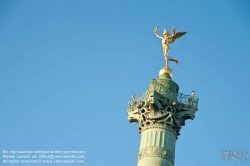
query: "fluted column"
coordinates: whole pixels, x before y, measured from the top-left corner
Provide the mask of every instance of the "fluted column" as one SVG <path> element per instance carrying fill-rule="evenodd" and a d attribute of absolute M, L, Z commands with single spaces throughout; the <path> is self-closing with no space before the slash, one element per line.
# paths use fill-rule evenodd
<path fill-rule="evenodd" d="M 141 135 L 141 140 L 139 153 L 138 160 L 138 166 L 146 166 L 150 165 L 155 166 L 153 165 L 166 166 L 173 166 L 174 164 L 175 145 L 176 139 L 175 135 L 171 132 L 167 130 L 161 129 L 149 129 L 144 131 Z"/>

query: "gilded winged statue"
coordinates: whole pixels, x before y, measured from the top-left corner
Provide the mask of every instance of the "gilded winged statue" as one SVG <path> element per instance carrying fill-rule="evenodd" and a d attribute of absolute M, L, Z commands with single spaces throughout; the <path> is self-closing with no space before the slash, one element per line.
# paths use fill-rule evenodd
<path fill-rule="evenodd" d="M 163 37 L 159 36 L 157 31 L 159 27 L 158 25 L 155 29 L 154 33 L 156 36 L 158 38 L 162 40 L 163 53 L 166 61 L 166 65 L 168 68 L 168 61 L 173 61 L 177 63 L 178 66 L 178 60 L 174 59 L 170 57 L 168 57 L 168 52 L 170 49 L 171 48 L 167 45 L 170 44 L 174 43 L 174 41 L 182 36 L 188 32 L 189 31 L 181 32 L 176 32 L 176 29 L 174 28 L 172 28 L 173 33 L 171 36 L 170 33 L 166 30 L 164 29 Z"/>

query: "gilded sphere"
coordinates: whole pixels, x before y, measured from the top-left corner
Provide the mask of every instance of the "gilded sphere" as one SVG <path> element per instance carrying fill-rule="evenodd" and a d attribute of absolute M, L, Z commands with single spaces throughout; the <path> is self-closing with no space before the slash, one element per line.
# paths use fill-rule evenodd
<path fill-rule="evenodd" d="M 163 77 L 166 76 L 164 77 L 169 76 L 171 79 L 172 77 L 172 70 L 170 68 L 166 67 L 162 68 L 159 72 L 159 77 Z"/>

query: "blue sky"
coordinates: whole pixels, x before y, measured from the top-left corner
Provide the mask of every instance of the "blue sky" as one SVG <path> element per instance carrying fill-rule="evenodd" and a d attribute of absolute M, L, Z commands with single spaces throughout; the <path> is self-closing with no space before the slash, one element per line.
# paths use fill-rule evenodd
<path fill-rule="evenodd" d="M 200 98 L 199 109 L 194 120 L 188 120 L 181 130 L 180 135 L 176 143 L 175 164 L 179 166 L 190 165 L 201 165 L 206 166 L 215 165 L 226 166 L 235 165 L 235 161 L 221 161 L 219 154 L 221 150 L 248 150 L 247 161 L 240 161 L 237 165 L 250 166 L 250 125 L 249 121 L 250 113 L 250 87 L 249 63 L 250 59 L 250 2 L 246 0 L 237 1 L 231 0 L 197 0 L 183 1 L 177 0 L 143 1 L 135 0 L 119 1 L 76 0 L 72 1 L 60 0 L 21 0 L 0 0 L 0 129 L 1 133 L 0 142 L 0 150 L 86 150 L 84 166 L 121 166 L 136 165 L 140 139 L 137 124 L 128 124 L 126 111 L 128 102 L 132 94 L 139 95 L 146 89 L 151 79 L 157 79 L 159 69 L 164 66 L 164 59 L 161 46 L 161 41 L 154 36 L 153 32 L 156 26 L 160 26 L 159 35 L 163 33 L 163 28 L 170 30 L 174 27 L 179 31 L 190 31 L 171 46 L 170 56 L 179 60 L 179 65 L 169 62 L 174 75 L 173 80 L 181 87 L 179 92 L 190 95 L 192 90 L 196 90 L 196 95 Z"/>

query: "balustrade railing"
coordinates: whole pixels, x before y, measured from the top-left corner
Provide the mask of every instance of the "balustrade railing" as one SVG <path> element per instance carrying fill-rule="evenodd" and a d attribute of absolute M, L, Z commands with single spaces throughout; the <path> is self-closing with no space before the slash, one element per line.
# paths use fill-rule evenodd
<path fill-rule="evenodd" d="M 154 92 L 155 91 L 161 94 L 168 99 L 175 101 L 179 103 L 183 104 L 196 108 L 198 107 L 198 103 L 199 99 L 197 96 L 187 95 L 180 93 L 174 93 L 170 90 L 159 83 L 155 80 L 152 80 L 148 88 L 147 88 L 145 92 L 144 92 L 138 97 L 128 102 L 128 109 L 133 109 L 137 107 L 140 102 L 145 100 L 150 92 Z"/>

